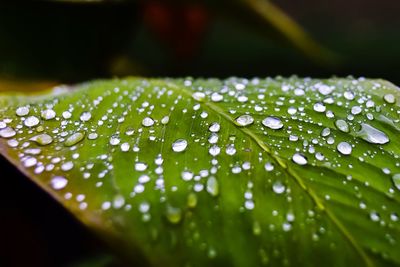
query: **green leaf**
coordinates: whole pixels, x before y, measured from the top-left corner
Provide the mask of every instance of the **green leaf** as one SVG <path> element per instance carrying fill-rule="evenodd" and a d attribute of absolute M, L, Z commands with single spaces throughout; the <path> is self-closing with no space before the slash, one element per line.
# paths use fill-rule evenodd
<path fill-rule="evenodd" d="M 84 223 L 97 232 L 115 248 L 115 252 L 132 263 L 155 266 L 300 266 L 386 266 L 400 265 L 400 170 L 399 109 L 400 93 L 396 87 L 386 81 L 348 78 L 321 80 L 277 77 L 262 79 L 195 80 L 191 79 L 129 79 L 91 82 L 72 88 L 62 87 L 34 96 L 12 94 L 0 96 L 0 150 L 2 154 Z"/>

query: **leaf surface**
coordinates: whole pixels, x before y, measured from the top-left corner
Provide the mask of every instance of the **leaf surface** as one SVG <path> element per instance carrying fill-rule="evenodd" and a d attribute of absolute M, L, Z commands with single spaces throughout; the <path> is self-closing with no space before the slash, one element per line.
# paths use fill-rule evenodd
<path fill-rule="evenodd" d="M 121 80 L 97 81 L 70 88 L 65 86 L 37 95 L 4 94 L 0 96 L 0 153 L 81 220 L 111 243 L 119 254 L 130 262 L 153 266 L 324 266 L 386 266 L 400 265 L 400 223 L 399 114 L 400 93 L 396 87 L 386 81 L 348 78 L 323 80 L 278 77 L 262 79 L 230 78 L 226 80 L 160 79 L 129 78 Z"/>

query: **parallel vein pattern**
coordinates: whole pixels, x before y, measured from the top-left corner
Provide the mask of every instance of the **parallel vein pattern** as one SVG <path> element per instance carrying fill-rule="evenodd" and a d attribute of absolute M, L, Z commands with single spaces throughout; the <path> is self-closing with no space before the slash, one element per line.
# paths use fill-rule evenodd
<path fill-rule="evenodd" d="M 399 109 L 400 93 L 396 87 L 384 81 L 348 78 L 322 80 L 293 78 L 253 79 L 230 78 L 226 80 L 160 79 L 134 79 L 99 81 L 82 85 L 71 91 L 68 87 L 60 87 L 38 96 L 0 95 L 0 152 L 86 224 L 105 235 L 105 239 L 117 243 L 116 252 L 132 263 L 155 266 L 331 266 L 384 266 L 400 265 L 400 221 Z"/>

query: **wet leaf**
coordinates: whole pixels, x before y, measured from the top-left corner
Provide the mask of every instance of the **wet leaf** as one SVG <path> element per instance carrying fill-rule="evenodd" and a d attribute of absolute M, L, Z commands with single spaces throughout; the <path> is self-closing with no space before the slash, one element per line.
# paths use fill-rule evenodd
<path fill-rule="evenodd" d="M 0 151 L 5 157 L 82 221 L 112 244 L 117 253 L 129 261 L 154 266 L 279 266 L 286 265 L 379 266 L 400 265 L 400 186 L 399 89 L 384 80 L 348 79 L 320 79 L 278 78 L 250 79 L 231 78 L 226 80 L 158 79 L 129 78 L 124 80 L 96 81 L 72 88 L 60 87 L 40 95 L 30 96 L 12 94 L 0 96 Z"/>

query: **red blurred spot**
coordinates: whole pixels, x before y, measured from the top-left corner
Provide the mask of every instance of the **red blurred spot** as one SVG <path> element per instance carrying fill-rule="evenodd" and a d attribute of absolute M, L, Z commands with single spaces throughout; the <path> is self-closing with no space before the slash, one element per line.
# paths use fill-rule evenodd
<path fill-rule="evenodd" d="M 145 22 L 161 41 L 170 47 L 178 58 L 182 59 L 186 59 L 191 57 L 195 54 L 204 35 L 209 19 L 207 10 L 201 5 L 192 3 L 179 5 L 171 3 L 167 3 L 159 1 L 148 1 L 144 7 L 144 18 Z"/>

